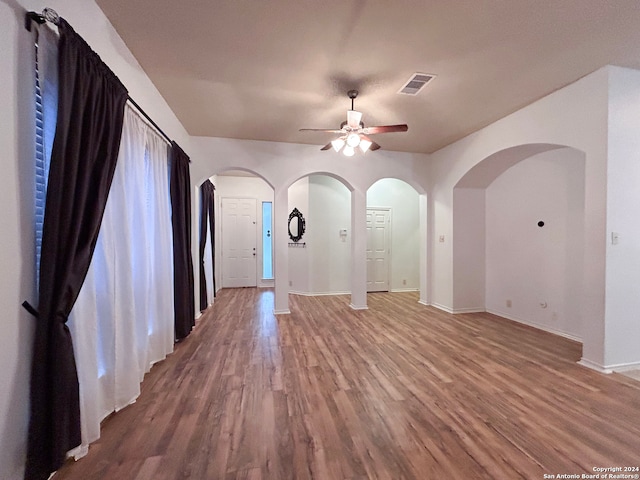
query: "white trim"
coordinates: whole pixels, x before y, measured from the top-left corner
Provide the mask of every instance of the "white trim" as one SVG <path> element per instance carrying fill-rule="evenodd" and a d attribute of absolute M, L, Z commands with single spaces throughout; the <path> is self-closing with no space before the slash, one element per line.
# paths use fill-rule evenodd
<path fill-rule="evenodd" d="M 273 313 L 274 315 L 287 314 L 291 314 L 291 312 L 289 309 L 275 310 L 274 308 Z"/>
<path fill-rule="evenodd" d="M 429 306 L 431 305 L 428 301 L 420 299 L 417 303 L 421 304 L 425 306 Z"/>
<path fill-rule="evenodd" d="M 578 364 L 585 367 L 603 374 L 609 374 L 613 373 L 613 371 L 596 363 L 582 357 L 577 363 Z"/>
<path fill-rule="evenodd" d="M 196 320 L 198 319 L 203 315 L 201 311 L 198 311 L 194 318 Z"/>
<path fill-rule="evenodd" d="M 485 313 L 487 310 L 483 307 L 469 307 L 471 308 L 467 308 L 453 309 L 452 312 L 454 314 L 477 313 Z"/>
<path fill-rule="evenodd" d="M 401 288 L 399 289 L 390 289 L 390 293 L 413 292 L 419 291 L 419 289 L 417 288 Z M 375 292 L 370 292 L 373 293 L 377 293 Z"/>
<path fill-rule="evenodd" d="M 454 313 L 453 310 L 446 306 L 435 303 L 431 303 L 430 306 L 434 307 L 447 313 L 452 314 Z"/>
<path fill-rule="evenodd" d="M 491 310 L 487 309 L 486 312 L 495 315 L 502 317 L 515 322 L 530 326 L 537 329 L 563 337 L 576 342 L 583 343 L 582 338 L 570 333 L 555 329 L 533 322 L 521 319 L 511 315 L 505 313 L 500 311 Z"/>
<path fill-rule="evenodd" d="M 352 293 L 348 291 L 344 292 L 307 292 L 295 291 L 289 290 L 289 294 L 295 295 L 308 296 L 312 297 L 315 296 L 328 296 L 345 295 L 349 295 Z"/>
<path fill-rule="evenodd" d="M 616 372 L 621 373 L 640 369 L 640 362 L 635 362 L 633 363 L 629 363 L 610 365 L 612 366 L 606 367 Z"/>
<path fill-rule="evenodd" d="M 74 461 L 77 461 L 84 457 L 88 454 L 89 446 L 90 445 L 84 445 L 82 444 L 72 449 L 67 452 L 66 456 L 67 460 L 69 458 L 73 458 Z"/>
<path fill-rule="evenodd" d="M 351 309 L 356 310 L 367 310 L 368 308 L 368 306 L 367 305 L 361 306 L 357 306 L 351 303 L 350 302 L 349 306 Z"/>

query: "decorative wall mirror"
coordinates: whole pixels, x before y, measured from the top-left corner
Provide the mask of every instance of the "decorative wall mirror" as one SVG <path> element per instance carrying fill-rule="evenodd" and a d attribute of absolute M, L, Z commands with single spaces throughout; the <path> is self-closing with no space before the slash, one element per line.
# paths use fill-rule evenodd
<path fill-rule="evenodd" d="M 288 230 L 289 236 L 293 242 L 298 242 L 302 238 L 305 231 L 305 220 L 301 212 L 295 207 L 289 215 L 288 224 Z"/>

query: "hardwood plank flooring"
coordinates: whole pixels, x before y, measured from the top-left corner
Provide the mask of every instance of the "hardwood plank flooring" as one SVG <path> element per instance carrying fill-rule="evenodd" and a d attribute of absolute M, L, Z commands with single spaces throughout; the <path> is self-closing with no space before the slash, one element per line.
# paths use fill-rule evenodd
<path fill-rule="evenodd" d="M 198 321 L 195 331 L 164 361 L 156 365 L 146 377 L 138 401 L 104 421 L 101 439 L 91 446 L 88 455 L 77 462 L 69 462 L 55 475 L 54 480 L 94 479 L 173 480 L 181 478 L 221 480 L 304 479 L 329 480 L 390 479 L 543 479 L 545 474 L 594 474 L 593 467 L 640 466 L 640 382 L 619 374 L 603 375 L 575 364 L 581 358 L 580 344 L 488 314 L 451 315 L 419 304 L 414 293 L 377 293 L 368 295 L 369 310 L 350 310 L 348 296 L 290 297 L 291 315 L 273 316 L 273 291 L 253 289 L 222 289 L 214 305 Z"/>

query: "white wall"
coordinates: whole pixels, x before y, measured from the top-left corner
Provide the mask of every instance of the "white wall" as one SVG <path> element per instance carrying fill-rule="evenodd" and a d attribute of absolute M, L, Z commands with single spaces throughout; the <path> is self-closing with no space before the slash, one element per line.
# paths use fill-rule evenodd
<path fill-rule="evenodd" d="M 391 291 L 418 290 L 420 283 L 419 266 L 420 233 L 419 196 L 415 189 L 405 182 L 394 178 L 385 178 L 374 183 L 367 191 L 367 207 L 391 207 L 391 240 L 390 287 Z"/>
<path fill-rule="evenodd" d="M 309 264 L 309 292 L 315 294 L 332 294 L 347 293 L 351 291 L 350 277 L 351 237 L 351 202 L 349 190 L 339 181 L 327 175 L 310 175 L 309 180 L 309 216 L 307 224 L 309 236 L 308 244 Z M 341 228 L 347 228 L 348 234 L 344 239 L 338 234 Z"/>
<path fill-rule="evenodd" d="M 486 190 L 486 309 L 493 313 L 576 339 L 582 339 L 581 307 L 584 213 L 584 162 L 582 154 L 572 149 L 558 149 L 533 156 L 514 165 L 496 179 Z M 543 228 L 537 225 L 539 221 L 545 222 Z"/>
<path fill-rule="evenodd" d="M 607 243 L 606 298 L 605 365 L 613 368 L 633 365 L 639 369 L 640 362 L 640 268 L 640 71 L 611 67 L 609 89 L 609 120 L 607 182 Z M 618 243 L 613 245 L 611 238 L 613 231 L 619 235 Z"/>
<path fill-rule="evenodd" d="M 309 221 L 310 217 L 309 202 L 309 177 L 304 177 L 290 186 L 288 190 L 288 212 L 279 215 L 286 215 L 287 220 L 291 211 L 296 207 L 305 219 L 305 232 L 298 244 L 305 244 L 304 249 L 300 246 L 294 247 L 289 245 L 292 241 L 289 237 L 279 240 L 287 243 L 288 252 L 289 288 L 289 292 L 300 293 L 306 293 L 310 292 L 310 281 L 309 250 L 311 243 L 311 234 L 309 230 Z"/>
<path fill-rule="evenodd" d="M 454 208 L 455 214 L 453 220 L 453 251 L 456 259 L 453 272 L 453 313 L 459 313 L 485 311 L 486 240 L 485 215 L 485 189 L 475 188 L 455 188 L 454 193 Z M 439 237 L 436 242 L 441 242 Z"/>
<path fill-rule="evenodd" d="M 299 244 L 305 243 L 305 248 L 289 246 L 289 270 L 290 292 L 300 294 L 342 294 L 350 292 L 350 263 L 351 249 L 350 232 L 351 218 L 350 209 L 351 203 L 349 190 L 338 180 L 327 175 L 314 175 L 301 178 L 289 187 L 289 211 L 296 207 L 303 215 L 306 222 L 306 231 Z M 343 239 L 339 234 L 340 228 L 347 228 L 349 235 Z"/>
<path fill-rule="evenodd" d="M 454 298 L 456 265 L 465 259 L 453 250 L 453 243 L 446 240 L 452 232 L 457 213 L 453 199 L 454 187 L 475 188 L 474 181 L 467 182 L 468 175 L 481 183 L 482 177 L 491 179 L 491 171 L 474 171 L 489 160 L 500 165 L 514 164 L 533 155 L 563 147 L 570 147 L 584 156 L 584 215 L 582 267 L 582 281 L 568 282 L 563 313 L 551 311 L 551 319 L 541 318 L 539 312 L 528 314 L 543 326 L 581 337 L 583 341 L 583 365 L 603 371 L 640 365 L 640 351 L 637 346 L 640 335 L 640 326 L 637 320 L 640 254 L 635 240 L 640 231 L 635 213 L 640 205 L 640 197 L 637 180 L 639 148 L 637 130 L 640 105 L 640 72 L 617 67 L 606 66 L 506 117 L 433 154 L 426 172 L 430 187 L 429 221 L 430 275 L 429 291 L 432 304 L 450 311 L 455 309 Z M 572 312 L 568 298 L 580 296 L 580 312 Z M 611 232 L 619 232 L 621 241 L 615 246 L 611 243 Z M 578 326 L 571 318 L 580 316 L 582 324 Z M 575 261 L 577 255 L 566 257 L 569 264 Z M 445 235 L 445 242 L 438 242 L 439 235 Z M 570 272 L 580 272 L 580 267 L 572 268 Z"/>
<path fill-rule="evenodd" d="M 222 238 L 221 228 L 222 224 L 221 211 L 221 203 L 223 198 L 256 198 L 256 241 L 257 283 L 259 287 L 273 286 L 273 279 L 266 280 L 262 278 L 263 249 L 262 244 L 262 202 L 273 202 L 274 196 L 273 189 L 262 179 L 258 177 L 252 177 L 217 175 L 212 178 L 212 182 L 216 187 L 215 211 L 216 215 L 216 286 L 219 290 L 223 285 L 222 280 Z"/>
<path fill-rule="evenodd" d="M 28 10 L 40 11 L 47 6 L 53 6 L 93 48 L 120 78 L 134 99 L 153 117 L 155 121 L 189 153 L 189 137 L 177 118 L 173 114 L 137 62 L 94 2 L 83 0 L 60 0 L 53 2 L 18 0 L 0 1 L 0 113 L 0 141 L 3 146 L 3 174 L 0 178 L 0 218 L 3 228 L 0 238 L 0 264 L 2 268 L 0 284 L 0 309 L 3 313 L 0 319 L 0 414 L 0 478 L 14 480 L 22 477 L 26 447 L 26 432 L 28 421 L 28 390 L 34 320 L 19 305 L 24 299 L 36 305 L 34 286 L 33 201 L 33 111 L 32 107 L 33 65 L 33 36 L 24 29 L 24 13 Z"/>
<path fill-rule="evenodd" d="M 451 240 L 454 212 L 453 191 L 460 180 L 475 166 L 495 155 L 513 148 L 526 150 L 531 145 L 549 145 L 548 150 L 567 145 L 585 154 L 585 212 L 582 311 L 583 362 L 600 369 L 605 366 L 604 336 L 605 288 L 606 191 L 608 108 L 608 87 L 610 67 L 605 67 L 470 135 L 432 154 L 427 172 L 430 186 L 429 225 L 430 229 L 429 240 L 431 251 L 429 266 L 430 280 L 430 300 L 432 304 L 452 311 L 454 290 L 453 279 L 454 266 L 457 260 Z M 438 242 L 440 234 L 445 236 L 445 242 Z"/>
<path fill-rule="evenodd" d="M 33 58 L 31 37 L 24 29 L 22 11 L 0 2 L 0 130 L 0 141 L 3 146 L 3 173 L 0 177 L 0 200 L 3 206 L 0 210 L 0 218 L 3 228 L 0 238 L 0 264 L 2 268 L 0 287 L 0 331 L 0 410 L 0 479 L 19 479 L 21 475 L 26 447 L 26 431 L 28 422 L 29 380 L 33 328 L 35 320 L 24 311 L 20 305 L 23 299 L 35 303 L 34 274 L 33 203 L 34 167 L 29 160 L 34 158 L 32 145 L 34 137 L 31 80 L 31 70 Z"/>

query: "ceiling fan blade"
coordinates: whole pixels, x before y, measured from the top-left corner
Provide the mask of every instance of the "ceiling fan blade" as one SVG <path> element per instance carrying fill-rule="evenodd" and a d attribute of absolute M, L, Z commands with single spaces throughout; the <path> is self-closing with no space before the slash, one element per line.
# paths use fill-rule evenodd
<path fill-rule="evenodd" d="M 301 128 L 303 129 L 299 129 L 299 131 L 311 131 L 316 132 L 335 133 L 344 133 L 343 130 L 339 129 L 321 129 L 305 128 Z"/>
<path fill-rule="evenodd" d="M 370 151 L 374 151 L 379 149 L 382 147 L 374 141 L 369 137 L 367 135 L 361 134 L 360 133 L 361 138 L 370 142 L 371 142 L 371 146 L 369 148 Z"/>
<path fill-rule="evenodd" d="M 405 124 L 401 124 L 397 125 L 375 126 L 365 127 L 362 132 L 369 135 L 373 134 L 388 133 L 401 132 L 405 132 L 408 130 L 408 126 Z"/>
<path fill-rule="evenodd" d="M 331 142 L 329 143 L 323 147 L 322 146 L 321 151 L 325 151 L 330 149 L 332 148 L 332 144 Z"/>
<path fill-rule="evenodd" d="M 360 127 L 360 123 L 362 118 L 362 113 L 354 110 L 348 110 L 347 113 L 347 123 L 349 127 L 353 129 L 357 129 Z"/>

